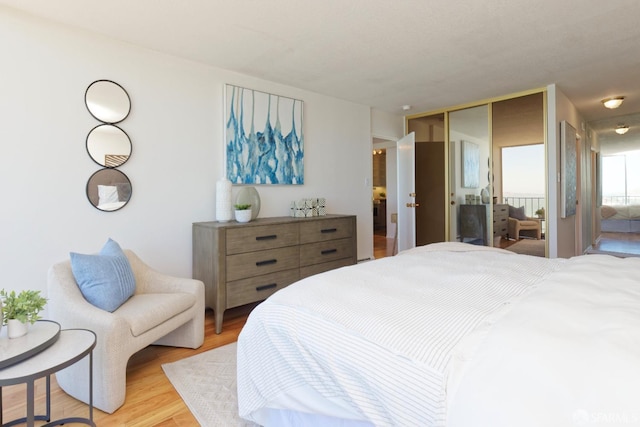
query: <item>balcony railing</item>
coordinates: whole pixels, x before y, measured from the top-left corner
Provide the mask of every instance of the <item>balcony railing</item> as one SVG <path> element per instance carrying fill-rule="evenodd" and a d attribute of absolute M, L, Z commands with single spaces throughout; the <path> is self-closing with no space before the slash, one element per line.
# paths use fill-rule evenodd
<path fill-rule="evenodd" d="M 539 209 L 545 207 L 545 197 L 504 197 L 504 203 L 512 206 L 517 208 L 518 207 L 524 206 L 525 215 L 529 217 L 536 217 L 535 212 Z"/>
<path fill-rule="evenodd" d="M 640 196 L 604 196 L 602 201 L 603 205 L 640 205 Z"/>

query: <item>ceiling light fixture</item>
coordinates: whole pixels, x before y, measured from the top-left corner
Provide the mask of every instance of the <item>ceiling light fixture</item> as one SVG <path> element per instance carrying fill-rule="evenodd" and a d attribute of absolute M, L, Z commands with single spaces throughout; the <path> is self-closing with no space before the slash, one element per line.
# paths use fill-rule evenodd
<path fill-rule="evenodd" d="M 615 96 L 617 97 L 606 98 L 601 101 L 606 108 L 613 109 L 620 107 L 624 100 L 624 96 Z"/>
<path fill-rule="evenodd" d="M 619 125 L 615 128 L 615 132 L 618 134 L 622 135 L 628 132 L 629 128 L 629 126 L 625 125 Z"/>
<path fill-rule="evenodd" d="M 403 105 L 402 108 L 404 111 L 407 111 L 411 109 L 412 108 L 411 105 Z"/>

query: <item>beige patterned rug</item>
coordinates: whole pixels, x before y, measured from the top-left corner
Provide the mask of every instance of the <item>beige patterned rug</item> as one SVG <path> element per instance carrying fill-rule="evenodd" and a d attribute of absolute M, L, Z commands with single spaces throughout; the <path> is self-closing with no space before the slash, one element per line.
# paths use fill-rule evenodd
<path fill-rule="evenodd" d="M 505 248 L 510 251 L 521 254 L 532 255 L 541 257 L 545 257 L 545 240 L 526 239 L 522 239 L 511 245 Z"/>
<path fill-rule="evenodd" d="M 245 426 L 255 426 L 255 424 L 241 419 L 238 415 L 236 380 L 236 342 L 179 361 L 162 365 L 163 370 L 169 379 L 201 426 L 207 427 L 220 426 L 228 427 Z"/>

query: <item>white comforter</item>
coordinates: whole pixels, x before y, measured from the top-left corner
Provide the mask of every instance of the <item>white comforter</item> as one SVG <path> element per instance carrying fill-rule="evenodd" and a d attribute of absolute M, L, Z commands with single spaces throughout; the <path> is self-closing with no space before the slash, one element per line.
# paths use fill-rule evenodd
<path fill-rule="evenodd" d="M 638 381 L 620 388 L 611 375 L 622 369 L 635 379 L 640 368 L 629 362 L 640 360 L 640 284 L 640 261 L 624 261 L 598 255 L 588 259 L 618 264 L 605 273 L 582 260 L 553 260 L 517 255 L 505 251 L 455 243 L 447 243 L 418 248 L 393 257 L 317 275 L 282 290 L 254 310 L 238 340 L 238 392 L 240 416 L 268 425 L 272 411 L 282 409 L 381 425 L 460 426 L 565 425 L 575 417 L 590 417 L 590 422 L 607 408 L 590 404 L 600 401 L 601 389 L 614 396 L 619 388 L 638 396 Z M 625 275 L 634 274 L 634 279 L 623 279 L 608 293 L 612 273 L 624 267 Z M 577 350 L 567 337 L 579 331 L 584 332 Z M 576 386 L 592 399 L 565 399 L 576 394 Z M 612 411 L 632 411 L 623 398 Z M 591 291 L 579 298 L 584 290 L 580 283 L 593 283 Z M 566 364 L 576 369 L 565 377 L 561 372 Z M 575 383 L 575 375 L 581 374 L 589 380 Z M 542 414 L 550 414 L 542 424 L 535 420 Z M 593 344 L 592 336 L 598 336 L 603 347 Z M 612 340 L 625 350 L 610 349 Z M 560 384 L 559 396 L 554 395 L 554 384 Z M 584 365 L 598 367 L 596 375 Z"/>

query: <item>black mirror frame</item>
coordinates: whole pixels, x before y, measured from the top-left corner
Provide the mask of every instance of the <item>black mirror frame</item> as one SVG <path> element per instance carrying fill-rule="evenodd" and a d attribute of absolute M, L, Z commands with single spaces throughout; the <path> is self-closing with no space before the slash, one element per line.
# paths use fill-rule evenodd
<path fill-rule="evenodd" d="M 123 172 L 118 169 L 114 168 L 103 168 L 93 173 L 87 181 L 86 188 L 86 195 L 88 200 L 92 206 L 99 210 L 103 212 L 114 212 L 119 210 L 126 206 L 130 202 L 133 191 L 131 181 L 127 175 Z M 91 186 L 92 182 L 98 174 L 106 172 L 104 171 L 108 171 L 110 173 L 117 173 L 122 175 L 126 179 L 129 186 L 130 191 L 127 200 L 120 206 L 115 209 L 101 209 L 97 203 L 92 200 L 91 193 Z M 97 186 L 98 184 L 94 184 Z"/>
<path fill-rule="evenodd" d="M 93 82 L 86 89 L 84 98 L 86 107 L 92 117 L 99 121 L 103 123 L 110 124 L 115 124 L 121 122 L 127 118 L 131 111 L 131 99 L 127 91 L 119 84 L 113 81 L 105 79 L 101 79 Z M 97 83 L 110 83 L 120 88 L 125 95 L 128 101 L 128 108 L 126 112 L 122 118 L 118 120 L 114 121 L 108 121 L 96 116 L 92 110 L 91 112 L 87 98 L 92 87 Z"/>
<path fill-rule="evenodd" d="M 133 150 L 131 138 L 129 136 L 124 130 L 117 126 L 113 124 L 105 123 L 101 123 L 90 130 L 90 131 L 87 135 L 86 142 L 85 146 L 88 154 L 91 159 L 97 164 L 102 167 L 107 168 L 116 168 L 121 166 L 127 162 L 131 156 Z M 126 137 L 129 142 L 129 154 L 125 160 L 117 164 L 109 165 L 102 163 L 92 155 L 89 145 L 89 139 L 92 133 L 97 129 L 104 126 L 110 126 L 115 128 L 119 130 Z"/>

